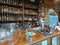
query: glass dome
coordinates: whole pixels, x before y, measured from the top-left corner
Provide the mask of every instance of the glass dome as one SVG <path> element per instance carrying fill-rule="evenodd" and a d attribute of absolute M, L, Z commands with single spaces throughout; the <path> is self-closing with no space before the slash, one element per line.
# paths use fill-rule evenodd
<path fill-rule="evenodd" d="M 7 23 L 3 23 L 5 24 L 1 24 L 0 31 L 0 40 L 2 40 L 6 38 L 7 37 L 11 37 L 13 35 L 14 29 L 14 25 Z"/>
<path fill-rule="evenodd" d="M 6 36 L 6 31 L 5 30 L 1 28 L 0 31 L 0 40 L 3 40 Z"/>

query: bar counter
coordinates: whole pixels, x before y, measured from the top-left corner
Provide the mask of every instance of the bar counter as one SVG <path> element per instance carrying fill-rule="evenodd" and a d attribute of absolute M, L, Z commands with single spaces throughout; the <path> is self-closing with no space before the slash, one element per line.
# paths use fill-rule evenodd
<path fill-rule="evenodd" d="M 54 37 L 58 37 L 57 44 L 58 45 L 60 44 L 59 41 L 60 43 L 60 31 L 56 30 L 52 31 L 54 32 L 48 35 L 42 33 L 37 31 L 32 31 L 36 33 L 36 35 L 32 37 L 31 38 L 33 39 L 28 41 L 24 40 L 25 36 L 25 30 L 23 30 L 20 32 L 21 34 L 19 37 L 18 34 L 19 31 L 15 32 L 14 37 L 13 35 L 12 42 L 16 45 L 42 45 L 41 42 L 45 40 L 49 41 L 47 42 L 48 44 L 46 45 L 52 45 L 52 38 Z M 9 45 L 8 41 L 3 42 L 5 43 L 0 43 L 0 45 Z M 4 39 L 7 40 L 7 39 L 8 38 Z M 11 44 L 10 43 L 10 45 L 11 45 Z"/>

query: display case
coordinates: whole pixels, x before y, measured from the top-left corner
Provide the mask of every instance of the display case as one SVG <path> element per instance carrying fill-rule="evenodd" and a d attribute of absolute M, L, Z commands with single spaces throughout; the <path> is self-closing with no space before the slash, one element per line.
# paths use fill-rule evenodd
<path fill-rule="evenodd" d="M 57 42 L 58 38 L 57 37 L 53 37 L 52 40 L 52 45 L 57 45 Z"/>
<path fill-rule="evenodd" d="M 21 0 L 4 0 L 0 1 L 1 6 L 0 4 L 0 9 L 1 17 L 0 15 L 1 19 L 1 23 L 3 20 L 3 24 L 5 22 L 9 23 L 7 22 L 20 22 L 21 23 L 22 21 L 24 27 L 24 23 L 27 22 L 33 22 L 31 23 L 37 22 L 38 18 L 38 13 L 37 8 L 38 8 L 36 3 L 35 5 L 36 0 L 35 2 L 31 2 L 30 0 L 29 1 L 25 0 L 27 1 Z M 29 21 L 30 19 L 31 21 Z M 1 4 L 1 2 L 2 2 L 2 3 Z M 28 2 L 28 3 L 27 4 L 27 2 Z M 31 19 L 32 19 L 33 20 L 31 20 Z"/>
<path fill-rule="evenodd" d="M 47 40 L 43 40 L 45 41 L 42 41 L 41 45 L 48 45 Z"/>

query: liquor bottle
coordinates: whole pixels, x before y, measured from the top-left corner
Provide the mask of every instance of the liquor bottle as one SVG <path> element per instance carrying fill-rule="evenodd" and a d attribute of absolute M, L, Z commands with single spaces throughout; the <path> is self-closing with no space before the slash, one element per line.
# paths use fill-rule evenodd
<path fill-rule="evenodd" d="M 2 21 L 6 21 L 7 20 L 7 16 L 8 15 L 4 14 L 2 16 Z"/>
<path fill-rule="evenodd" d="M 16 5 L 17 4 L 17 0 L 12 0 L 11 3 L 12 5 Z"/>
<path fill-rule="evenodd" d="M 13 21 L 14 19 L 12 14 L 8 14 L 7 19 L 9 21 Z"/>
<path fill-rule="evenodd" d="M 8 4 L 8 0 L 3 0 L 3 3 Z"/>
<path fill-rule="evenodd" d="M 22 6 L 22 0 L 18 0 L 18 6 Z"/>

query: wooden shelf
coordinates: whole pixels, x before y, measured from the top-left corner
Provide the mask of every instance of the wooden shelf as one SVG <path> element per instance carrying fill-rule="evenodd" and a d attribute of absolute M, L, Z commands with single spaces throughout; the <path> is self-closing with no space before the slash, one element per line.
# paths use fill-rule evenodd
<path fill-rule="evenodd" d="M 7 12 L 0 12 L 0 15 L 2 13 L 13 14 L 18 15 L 22 15 L 22 14 L 13 13 Z M 25 14 L 23 15 L 29 16 L 37 16 L 39 15 L 29 14 Z"/>
<path fill-rule="evenodd" d="M 20 21 L 0 21 L 0 23 L 13 23 L 22 22 L 22 20 Z M 36 22 L 36 20 L 32 20 L 30 21 L 28 20 L 24 20 L 24 22 Z"/>
<path fill-rule="evenodd" d="M 36 8 L 32 8 L 24 7 L 24 9 L 33 10 L 38 10 Z"/>
<path fill-rule="evenodd" d="M 6 6 L 13 7 L 22 8 L 22 6 L 14 5 L 10 4 L 0 3 L 0 5 L 5 5 Z"/>
<path fill-rule="evenodd" d="M 12 0 L 8 0 L 8 2 L 5 4 L 5 3 L 2 3 L 0 2 L 1 12 L 0 13 L 1 14 L 1 20 L 0 23 L 15 23 L 15 22 L 22 22 L 22 24 L 24 28 L 24 24 L 25 22 L 32 22 L 33 23 L 33 22 L 37 22 L 37 20 L 35 20 L 34 19 L 30 21 L 28 20 L 31 17 L 31 18 L 34 18 L 34 15 L 35 17 L 38 17 L 38 10 L 37 10 L 38 9 L 37 4 L 38 4 L 37 0 L 35 0 L 35 2 L 29 2 L 27 3 L 26 1 L 29 1 L 29 0 L 19 0 L 20 2 L 18 2 L 18 0 L 16 2 L 14 2 L 15 0 L 13 1 Z M 16 19 L 18 21 L 14 21 L 16 17 L 17 17 L 19 20 L 20 18 L 23 19 L 20 21 Z M 2 16 L 4 17 L 5 16 L 6 21 L 4 21 L 4 19 L 2 19 Z M 28 19 L 26 20 L 24 18 L 26 18 L 26 15 Z M 13 19 L 13 21 L 10 20 L 11 17 Z M 13 2 L 14 4 L 9 4 Z M 2 12 L 3 9 L 3 12 Z M 27 10 L 28 10 L 28 13 Z M 6 14 L 6 15 L 3 14 Z M 27 5 L 27 4 L 29 4 Z M 10 10 L 10 9 L 12 9 Z M 10 16 L 10 15 L 12 15 Z M 20 15 L 18 16 L 18 15 Z M 14 17 L 14 16 L 16 16 Z M 9 19 L 7 20 L 7 19 Z M 16 3 L 16 4 L 15 3 Z M 14 4 L 15 4 L 15 5 Z M 26 4 L 26 5 L 25 4 Z M 30 5 L 31 4 L 31 5 Z M 20 6 L 19 6 L 20 5 Z M 6 11 L 7 10 L 7 11 Z M 6 11 L 6 12 L 5 12 Z M 27 13 L 26 12 L 27 12 Z M 30 13 L 29 13 L 30 12 Z M 2 21 L 3 20 L 3 21 Z"/>
<path fill-rule="evenodd" d="M 21 22 L 23 21 L 0 21 L 0 23 L 12 23 Z"/>
<path fill-rule="evenodd" d="M 3 13 L 10 14 L 21 15 L 23 14 L 12 13 L 8 12 L 0 12 L 0 14 Z"/>
<path fill-rule="evenodd" d="M 29 14 L 25 14 L 23 15 L 30 16 L 37 16 L 39 15 Z"/>
<path fill-rule="evenodd" d="M 24 22 L 36 22 L 36 20 L 29 20 L 31 21 L 28 20 L 24 20 Z"/>

